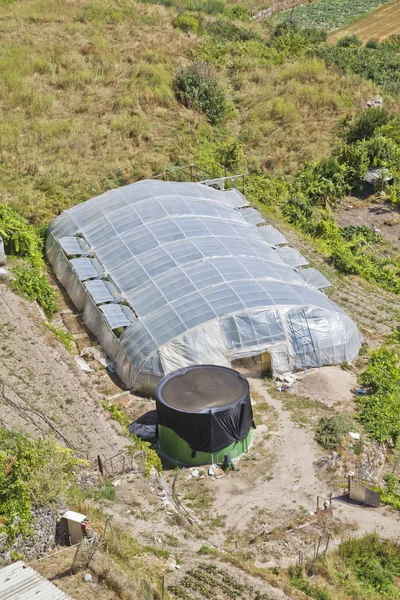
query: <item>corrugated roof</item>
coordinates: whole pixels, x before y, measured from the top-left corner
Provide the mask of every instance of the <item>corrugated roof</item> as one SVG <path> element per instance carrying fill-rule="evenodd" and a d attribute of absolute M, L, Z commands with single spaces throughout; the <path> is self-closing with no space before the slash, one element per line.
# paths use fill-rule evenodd
<path fill-rule="evenodd" d="M 367 183 L 375 184 L 381 180 L 382 176 L 384 176 L 384 180 L 387 182 L 394 178 L 392 176 L 387 169 L 383 168 L 370 168 L 364 177 L 364 181 L 369 182 Z"/>
<path fill-rule="evenodd" d="M 53 584 L 42 576 L 29 566 L 24 566 L 24 561 L 19 561 L 10 565 L 0 569 L 0 600 L 73 600 L 67 595 Z"/>

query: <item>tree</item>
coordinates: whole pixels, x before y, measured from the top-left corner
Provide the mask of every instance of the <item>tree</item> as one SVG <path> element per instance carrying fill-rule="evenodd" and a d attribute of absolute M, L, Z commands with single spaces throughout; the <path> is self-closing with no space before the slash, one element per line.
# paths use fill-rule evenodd
<path fill-rule="evenodd" d="M 347 143 L 351 144 L 358 141 L 371 138 L 375 133 L 376 129 L 386 125 L 390 119 L 388 112 L 384 109 L 376 107 L 372 107 L 361 112 L 354 122 L 349 128 L 347 134 Z"/>

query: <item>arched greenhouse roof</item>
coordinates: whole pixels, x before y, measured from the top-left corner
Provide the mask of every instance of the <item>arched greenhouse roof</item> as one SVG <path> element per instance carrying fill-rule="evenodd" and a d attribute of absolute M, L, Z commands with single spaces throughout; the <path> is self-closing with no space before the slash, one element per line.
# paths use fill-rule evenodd
<path fill-rule="evenodd" d="M 263 219 L 237 190 L 220 191 L 199 183 L 182 183 L 147 180 L 113 190 L 63 212 L 51 225 L 47 241 L 47 252 L 57 276 L 112 359 L 123 381 L 129 386 L 148 384 L 153 387 L 159 377 L 176 368 L 200 362 L 227 364 L 234 357 L 254 354 L 287 344 L 288 366 L 295 366 L 294 350 L 285 320 L 289 312 L 300 308 L 307 311 L 310 330 L 316 329 L 315 342 L 325 357 L 324 362 L 338 362 L 340 357 L 350 360 L 358 351 L 360 339 L 356 326 L 344 312 L 323 293 L 310 283 L 316 275 L 306 277 L 297 267 L 308 263 L 294 248 L 277 245 L 287 242 L 276 229 L 263 223 Z M 322 318 L 326 319 L 326 339 L 317 332 Z M 275 359 L 275 371 L 284 368 Z M 342 351 L 332 349 L 339 341 Z"/>

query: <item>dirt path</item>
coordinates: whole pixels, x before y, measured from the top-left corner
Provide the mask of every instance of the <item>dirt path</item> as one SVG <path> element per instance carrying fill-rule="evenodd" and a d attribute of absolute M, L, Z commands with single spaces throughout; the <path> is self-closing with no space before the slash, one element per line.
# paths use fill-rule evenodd
<path fill-rule="evenodd" d="M 0 397 L 0 423 L 6 427 L 19 429 L 36 437 L 55 434 L 62 443 L 68 443 L 84 456 L 93 459 L 99 454 L 110 456 L 122 450 L 127 441 L 120 433 L 118 424 L 110 420 L 108 413 L 103 409 L 99 396 L 91 389 L 91 382 L 78 368 L 73 358 L 64 347 L 44 325 L 36 305 L 28 302 L 16 295 L 4 284 L 0 284 L 0 379 L 4 384 L 4 391 L 9 403 Z"/>
<path fill-rule="evenodd" d="M 350 526 L 360 536 L 368 532 L 376 531 L 383 537 L 398 538 L 400 530 L 400 512 L 384 507 L 375 509 L 349 503 L 339 492 L 316 474 L 315 464 L 323 453 L 315 441 L 313 431 L 308 428 L 299 427 L 292 421 L 290 413 L 283 409 L 281 400 L 273 398 L 268 392 L 262 379 L 249 378 L 251 388 L 255 390 L 261 399 L 273 407 L 278 417 L 277 430 L 266 443 L 265 450 L 274 456 L 270 479 L 262 473 L 257 474 L 249 487 L 248 481 L 231 478 L 222 479 L 219 483 L 215 505 L 223 507 L 221 512 L 227 516 L 227 524 L 239 531 L 244 530 L 250 525 L 256 510 L 265 509 L 269 512 L 303 508 L 310 512 L 315 511 L 317 494 L 327 498 L 332 491 L 335 516 Z"/>
<path fill-rule="evenodd" d="M 266 508 L 270 511 L 282 508 L 293 509 L 302 506 L 309 510 L 314 510 L 316 495 L 324 491 L 322 484 L 316 477 L 313 464 L 320 454 L 317 444 L 313 441 L 311 432 L 303 428 L 296 427 L 290 417 L 290 413 L 283 410 L 280 400 L 274 399 L 268 393 L 264 382 L 260 379 L 250 378 L 249 381 L 252 389 L 277 412 L 278 418 L 277 428 L 265 445 L 265 452 L 274 455 L 271 473 L 271 480 L 262 473 L 256 473 L 250 488 L 247 481 L 240 481 L 240 479 L 227 478 L 220 481 L 217 497 L 216 504 L 223 507 L 223 511 L 227 516 L 227 523 L 239 530 L 246 529 L 253 517 L 255 509 Z M 234 494 L 232 494 L 232 485 L 234 485 Z"/>

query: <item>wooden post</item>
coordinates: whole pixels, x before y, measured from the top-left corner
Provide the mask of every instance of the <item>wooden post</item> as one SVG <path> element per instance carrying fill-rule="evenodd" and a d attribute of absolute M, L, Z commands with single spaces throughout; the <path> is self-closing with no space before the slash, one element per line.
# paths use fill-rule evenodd
<path fill-rule="evenodd" d="M 317 549 L 316 554 L 316 558 L 318 557 L 320 546 L 322 536 L 320 533 L 319 537 Z"/>
<path fill-rule="evenodd" d="M 100 455 L 98 455 L 97 458 L 98 466 L 100 473 L 103 478 L 105 478 L 104 464 L 103 463 L 102 459 Z"/>
<path fill-rule="evenodd" d="M 70 570 L 71 574 L 73 573 L 73 569 L 77 558 L 81 548 L 82 540 L 81 540 L 78 545 L 75 553 L 72 565 Z"/>
<path fill-rule="evenodd" d="M 329 532 L 327 542 L 326 544 L 325 553 L 327 553 L 330 539 L 331 534 Z"/>

